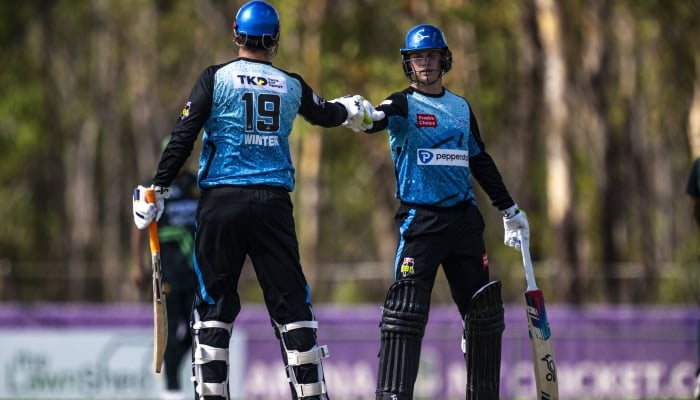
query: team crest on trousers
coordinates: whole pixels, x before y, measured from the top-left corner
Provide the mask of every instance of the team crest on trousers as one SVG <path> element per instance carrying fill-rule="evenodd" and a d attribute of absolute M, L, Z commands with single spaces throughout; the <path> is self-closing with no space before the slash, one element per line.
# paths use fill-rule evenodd
<path fill-rule="evenodd" d="M 402 262 L 400 270 L 401 273 L 404 278 L 414 273 L 414 259 L 409 257 L 405 257 Z"/>

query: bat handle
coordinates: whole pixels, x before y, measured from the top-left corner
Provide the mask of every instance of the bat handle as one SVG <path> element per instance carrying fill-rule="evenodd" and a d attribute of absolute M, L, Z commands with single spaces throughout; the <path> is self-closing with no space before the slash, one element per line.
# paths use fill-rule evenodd
<path fill-rule="evenodd" d="M 149 242 L 150 246 L 151 254 L 160 254 L 160 246 L 158 232 L 158 227 L 157 222 L 155 219 L 150 222 L 148 229 L 149 235 Z M 145 195 L 146 202 L 151 204 L 155 204 L 155 190 L 152 188 L 147 188 Z"/>
<path fill-rule="evenodd" d="M 528 291 L 534 290 L 538 290 L 535 277 L 530 254 L 529 245 L 529 239 L 522 236 L 522 231 L 518 230 L 518 235 L 521 245 L 521 250 L 527 286 Z"/>

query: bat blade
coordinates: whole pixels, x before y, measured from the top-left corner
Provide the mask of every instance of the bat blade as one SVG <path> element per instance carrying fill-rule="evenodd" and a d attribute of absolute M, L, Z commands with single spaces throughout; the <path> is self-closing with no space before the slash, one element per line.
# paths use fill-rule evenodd
<path fill-rule="evenodd" d="M 525 302 L 529 335 L 531 343 L 535 376 L 535 381 L 539 400 L 559 400 L 557 374 L 549 324 L 547 316 L 543 294 L 541 290 L 529 290 L 524 293 Z"/>
<path fill-rule="evenodd" d="M 543 293 L 537 286 L 529 250 L 529 240 L 522 236 L 522 231 L 520 235 L 521 249 L 527 287 L 524 293 L 528 331 L 532 349 L 536 388 L 538 400 L 559 400 L 557 373 L 548 318 L 546 311 Z"/>
<path fill-rule="evenodd" d="M 167 322 L 166 299 L 163 289 L 162 278 L 162 274 L 159 254 L 152 255 L 153 273 L 153 295 L 154 317 L 154 338 L 153 361 L 153 366 L 156 373 L 160 373 L 164 357 L 167 340 Z"/>
<path fill-rule="evenodd" d="M 157 221 L 153 220 L 148 227 L 149 235 L 149 241 L 151 253 L 152 269 L 153 303 L 154 321 L 154 338 L 153 361 L 153 366 L 156 373 L 160 373 L 163 362 L 167 339 L 167 321 L 166 298 L 163 287 L 161 261 L 160 258 L 160 247 Z M 146 200 L 150 203 L 155 203 L 155 194 L 153 189 L 148 189 L 146 193 Z"/>

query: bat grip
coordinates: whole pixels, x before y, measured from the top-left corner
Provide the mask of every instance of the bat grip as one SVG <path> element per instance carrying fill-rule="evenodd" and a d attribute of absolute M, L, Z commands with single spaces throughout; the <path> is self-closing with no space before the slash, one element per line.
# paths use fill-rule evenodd
<path fill-rule="evenodd" d="M 149 235 L 149 242 L 151 254 L 160 254 L 160 246 L 158 232 L 158 227 L 157 222 L 154 218 L 149 225 L 148 229 Z M 152 188 L 146 188 L 145 198 L 147 203 L 154 204 L 156 203 L 155 196 L 155 190 Z"/>
<path fill-rule="evenodd" d="M 518 235 L 521 245 L 521 250 L 525 275 L 527 286 L 528 291 L 534 290 L 538 290 L 535 277 L 530 254 L 529 245 L 529 238 L 523 237 L 521 230 L 518 230 Z"/>

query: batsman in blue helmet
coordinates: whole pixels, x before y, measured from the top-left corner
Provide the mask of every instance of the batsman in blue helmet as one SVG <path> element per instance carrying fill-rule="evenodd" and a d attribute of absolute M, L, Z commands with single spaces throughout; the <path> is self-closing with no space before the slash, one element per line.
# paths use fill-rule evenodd
<path fill-rule="evenodd" d="M 483 236 L 485 224 L 476 202 L 472 180 L 476 181 L 488 195 L 492 204 L 502 212 L 506 245 L 520 249 L 519 233 L 529 238 L 528 220 L 513 200 L 492 157 L 487 152 L 474 113 L 468 101 L 443 86 L 442 78 L 452 67 L 453 59 L 444 33 L 435 25 L 421 24 L 410 29 L 400 50 L 403 71 L 410 83 L 409 87 L 386 98 L 376 109 L 386 116 L 376 121 L 366 133 L 375 133 L 386 129 L 395 170 L 396 197 L 400 202 L 395 218 L 399 239 L 393 269 L 394 282 L 387 291 L 380 325 L 381 339 L 376 395 L 376 400 L 408 400 L 413 398 L 419 363 L 422 340 L 429 313 L 431 296 L 438 268 L 442 266 L 463 324 L 462 348 L 467 366 L 466 399 L 471 400 L 499 400 L 499 388 L 502 332 L 505 326 L 499 281 L 490 281 L 488 257 Z"/>
<path fill-rule="evenodd" d="M 140 195 L 146 190 L 134 190 L 133 212 L 136 228 L 143 229 L 154 219 L 160 218 L 164 201 L 177 174 L 192 151 L 199 132 L 203 130 L 197 182 L 201 195 L 197 208 L 193 263 L 193 282 L 196 288 L 191 322 L 193 379 L 197 399 L 230 399 L 228 376 L 229 344 L 234 323 L 241 309 L 238 286 L 244 262 L 249 256 L 259 282 L 274 331 L 279 341 L 284 365 L 293 399 L 328 400 L 322 360 L 329 355 L 327 347 L 318 345 L 316 333 L 318 326 L 311 303 L 311 291 L 302 269 L 290 194 L 295 188 L 295 170 L 290 152 L 289 137 L 298 114 L 311 124 L 326 127 L 345 126 L 356 131 L 372 127 L 372 119 L 382 117 L 361 95 L 347 96 L 328 101 L 315 93 L 299 74 L 285 71 L 271 64 L 280 43 L 280 20 L 277 10 L 267 1 L 253 0 L 239 8 L 233 24 L 234 42 L 238 49 L 238 56 L 230 61 L 205 68 L 193 87 L 165 148 L 152 181 L 156 194 L 156 205 L 146 203 Z"/>

